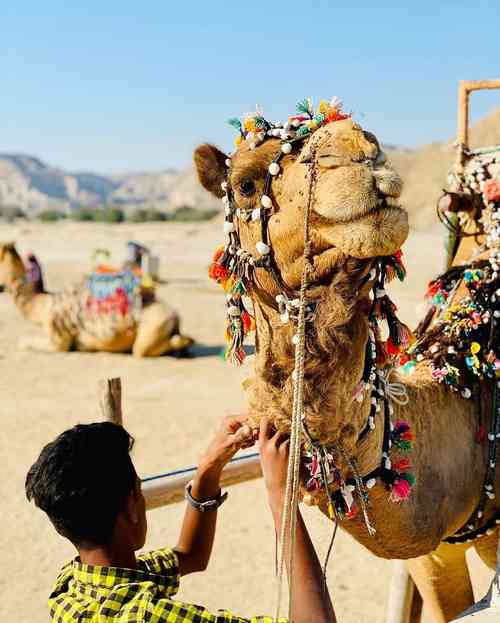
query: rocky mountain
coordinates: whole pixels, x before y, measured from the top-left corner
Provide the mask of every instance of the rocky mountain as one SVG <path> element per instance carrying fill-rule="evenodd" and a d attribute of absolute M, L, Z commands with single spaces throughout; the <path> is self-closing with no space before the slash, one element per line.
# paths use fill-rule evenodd
<path fill-rule="evenodd" d="M 92 173 L 73 173 L 47 165 L 35 157 L 24 155 L 0 154 L 0 205 L 19 207 L 29 214 L 49 208 L 66 210 L 112 203 L 126 207 L 149 205 L 165 211 L 172 211 L 181 206 L 189 206 L 204 209 L 211 209 L 218 206 L 218 202 L 212 198 L 200 187 L 193 168 L 181 171 L 167 170 L 157 173 L 142 173 L 119 176 L 105 176 Z M 446 176 L 455 156 L 452 140 L 445 143 L 433 143 L 415 150 L 385 145 L 387 154 L 403 177 L 405 186 L 402 202 L 409 212 L 412 225 L 418 228 L 425 228 L 436 223 L 435 205 L 446 182 Z M 471 130 L 471 146 L 485 146 L 500 144 L 500 107 L 478 122 Z"/>
<path fill-rule="evenodd" d="M 447 174 L 454 161 L 456 154 L 453 144 L 454 139 L 444 143 L 433 143 L 414 150 L 408 149 L 386 148 L 387 155 L 404 180 L 404 189 L 402 199 L 402 203 L 409 213 L 412 225 L 420 230 L 437 223 L 436 204 L 446 183 Z M 480 147 L 500 145 L 500 107 L 483 118 L 470 129 L 470 147 Z"/>
<path fill-rule="evenodd" d="M 210 209 L 219 203 L 210 197 L 199 185 L 193 169 L 182 171 L 167 170 L 157 173 L 140 173 L 118 176 L 106 176 L 90 173 L 74 173 L 53 167 L 32 156 L 15 154 L 0 154 L 0 206 L 19 207 L 29 215 L 50 208 L 64 211 L 84 207 L 93 207 L 105 204 L 113 204 L 125 207 L 152 206 L 168 212 L 184 205 L 201 209 Z"/>

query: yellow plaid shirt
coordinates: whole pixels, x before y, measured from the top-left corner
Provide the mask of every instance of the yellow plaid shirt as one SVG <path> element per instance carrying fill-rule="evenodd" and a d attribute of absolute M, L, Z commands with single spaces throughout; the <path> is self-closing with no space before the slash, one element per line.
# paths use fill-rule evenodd
<path fill-rule="evenodd" d="M 179 587 L 180 578 L 178 560 L 174 551 L 170 549 L 160 549 L 138 557 L 138 569 L 86 565 L 75 559 L 62 569 L 55 586 L 49 598 L 49 606 L 52 623 L 74 623 L 83 621 L 90 623 L 272 623 L 272 617 L 255 617 L 247 619 L 236 616 L 227 611 L 220 611 L 216 614 L 211 613 L 203 607 L 182 602 L 174 599 Z"/>

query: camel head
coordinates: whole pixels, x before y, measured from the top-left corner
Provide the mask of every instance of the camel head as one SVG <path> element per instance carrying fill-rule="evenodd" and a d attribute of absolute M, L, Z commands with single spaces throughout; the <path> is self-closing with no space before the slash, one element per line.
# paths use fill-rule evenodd
<path fill-rule="evenodd" d="M 16 249 L 14 243 L 0 243 L 0 285 L 9 285 L 16 280 L 24 277 L 26 271 L 23 262 Z"/>
<path fill-rule="evenodd" d="M 403 186 L 401 179 L 387 161 L 375 136 L 364 130 L 350 118 L 342 115 L 340 119 L 321 126 L 303 140 L 287 141 L 271 136 L 258 144 L 243 139 L 230 159 L 213 145 L 203 144 L 196 149 L 194 159 L 201 184 L 216 197 L 223 198 L 223 184 L 228 183 L 239 214 L 250 214 L 261 207 L 262 195 L 269 195 L 268 235 L 274 259 L 284 281 L 291 290 L 299 288 L 304 246 L 303 213 L 311 189 L 310 235 L 314 262 L 313 282 L 325 284 L 348 258 L 368 259 L 395 253 L 406 239 L 408 232 L 407 214 L 397 203 Z M 256 246 L 261 238 L 261 223 L 257 220 L 239 218 L 237 224 L 242 247 L 257 258 Z M 283 153 L 279 161 L 279 172 L 272 176 L 270 187 L 266 188 L 266 178 L 281 149 Z M 271 280 L 263 273 L 259 277 L 271 294 L 275 294 Z M 310 187 L 311 168 L 315 176 L 314 186 Z"/>

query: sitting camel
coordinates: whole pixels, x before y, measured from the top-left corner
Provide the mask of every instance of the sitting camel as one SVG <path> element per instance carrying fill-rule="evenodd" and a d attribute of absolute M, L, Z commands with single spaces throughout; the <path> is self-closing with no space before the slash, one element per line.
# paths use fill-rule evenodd
<path fill-rule="evenodd" d="M 157 357 L 165 354 L 182 352 L 193 344 L 193 340 L 181 334 L 179 315 L 162 301 L 146 299 L 143 303 L 137 278 L 129 271 L 105 275 L 94 274 L 83 281 L 59 293 L 36 293 L 33 283 L 27 278 L 26 269 L 13 243 L 0 245 L 0 281 L 11 295 L 18 309 L 24 317 L 42 327 L 47 337 L 22 344 L 28 349 L 52 352 L 66 352 L 72 350 L 87 352 L 106 352 L 123 353 L 132 352 L 135 357 Z"/>
<path fill-rule="evenodd" d="M 303 438 L 303 487 L 308 489 L 307 498 L 331 518 L 344 519 L 341 526 L 378 557 L 406 560 L 419 593 L 414 597 L 413 620 L 420 620 L 422 598 L 436 622 L 448 621 L 474 603 L 465 554 L 472 545 L 486 564 L 494 569 L 499 515 L 500 479 L 485 482 L 485 474 L 498 458 L 478 432 L 481 427 L 478 394 L 439 382 L 430 358 L 441 348 L 438 333 L 427 351 L 415 358 L 405 355 L 407 375 L 394 366 L 388 376 L 380 362 L 383 345 L 371 319 L 375 305 L 385 306 L 386 319 L 393 313 L 382 284 L 389 270 L 403 271 L 395 256 L 408 235 L 407 213 L 397 203 L 403 184 L 384 156 L 376 138 L 348 117 L 325 106 L 322 112 L 293 117 L 284 125 L 269 124 L 260 114 L 243 122 L 231 121 L 240 131 L 236 152 L 229 157 L 211 144 L 198 146 L 194 158 L 201 184 L 215 196 L 224 199 L 226 244 L 215 254 L 210 274 L 224 284 L 228 297 L 229 357 L 241 361 L 241 341 L 250 324 L 241 293 L 251 298 L 256 329 L 255 377 L 245 382 L 252 418 L 269 417 L 278 430 L 289 431 L 295 383 L 296 312 L 306 254 L 309 265 L 307 299 L 311 302 L 306 332 Z M 411 459 L 412 477 L 405 474 L 411 465 L 401 452 L 410 448 L 412 432 L 416 435 Z M 449 295 L 456 302 L 466 295 L 463 285 Z M 393 320 L 394 343 L 405 329 Z M 310 203 L 309 230 L 304 229 L 304 213 Z M 313 460 L 307 459 L 306 448 L 312 448 Z M 308 253 L 304 253 L 306 230 L 308 238 Z M 488 427 L 488 416 L 482 413 L 483 424 Z M 355 514 L 356 504 L 366 512 Z"/>

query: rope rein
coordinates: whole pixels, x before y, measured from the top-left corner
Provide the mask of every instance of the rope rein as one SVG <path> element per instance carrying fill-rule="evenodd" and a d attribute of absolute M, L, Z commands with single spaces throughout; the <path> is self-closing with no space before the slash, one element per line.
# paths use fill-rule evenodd
<path fill-rule="evenodd" d="M 304 251 L 303 256 L 304 264 L 301 277 L 297 331 L 294 338 L 295 348 L 295 366 L 292 376 L 294 385 L 289 458 L 285 494 L 284 507 L 282 512 L 279 543 L 278 592 L 276 611 L 276 620 L 278 622 L 281 608 L 284 570 L 286 559 L 288 564 L 289 592 L 288 621 L 292 621 L 294 582 L 294 553 L 296 541 L 296 530 L 300 483 L 301 438 L 302 423 L 305 418 L 304 393 L 305 351 L 305 342 L 307 318 L 307 290 L 309 282 L 309 274 L 312 269 L 309 224 L 316 180 L 315 157 L 314 152 L 309 167 L 309 176 L 308 197 L 303 219 L 304 243 Z M 288 542 L 288 555 L 285 547 Z"/>

